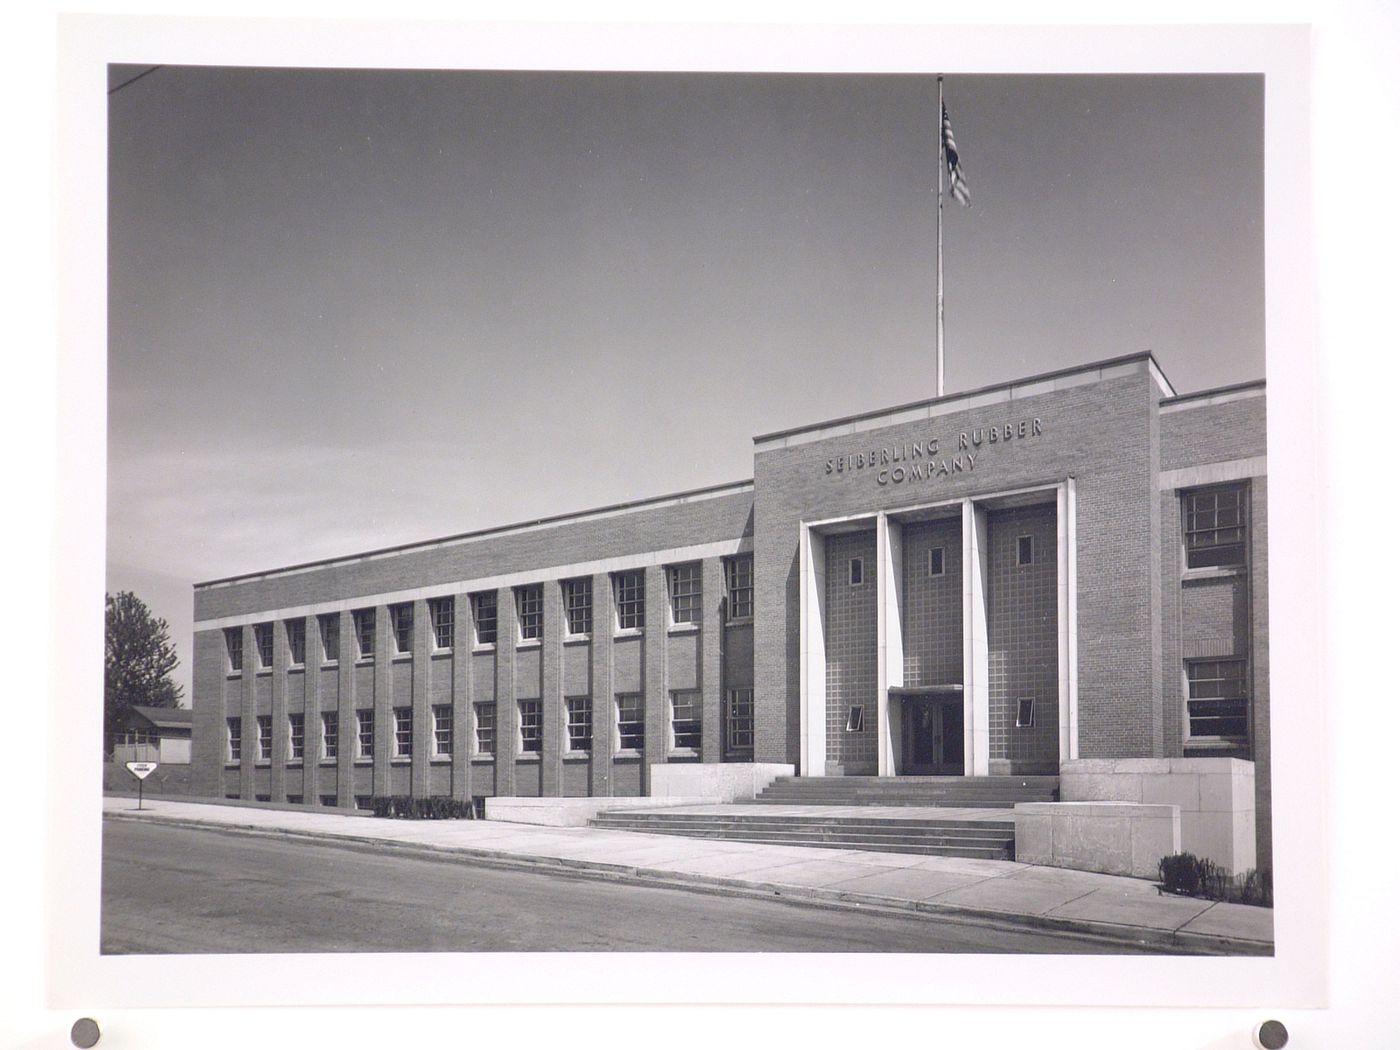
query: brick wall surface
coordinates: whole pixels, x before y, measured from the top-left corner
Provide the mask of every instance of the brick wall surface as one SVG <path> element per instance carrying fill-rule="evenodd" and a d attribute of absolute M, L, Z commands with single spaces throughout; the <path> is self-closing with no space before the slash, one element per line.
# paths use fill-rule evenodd
<path fill-rule="evenodd" d="M 360 595 L 386 593 L 400 589 L 475 580 L 505 574 L 735 539 L 751 534 L 752 495 L 747 491 L 657 508 L 643 508 L 613 517 L 557 525 L 327 566 L 313 567 L 283 575 L 196 589 L 194 618 L 201 620 L 354 598 Z"/>
<path fill-rule="evenodd" d="M 988 572 L 989 756 L 993 773 L 1058 773 L 1058 640 L 1056 534 L 1056 507 L 1051 505 L 992 512 L 988 517 Z M 1024 697 L 1034 700 L 1033 725 L 1018 727 L 1016 723 L 1018 701 Z M 1030 564 L 1018 564 L 1019 538 L 1030 537 L 1032 547 Z"/>
<path fill-rule="evenodd" d="M 753 683 L 752 622 L 725 625 L 723 561 L 717 558 L 702 561 L 701 619 L 696 624 L 672 624 L 666 565 L 647 570 L 645 631 L 615 636 L 612 579 L 605 573 L 594 578 L 594 630 L 587 636 L 565 639 L 560 581 L 545 582 L 542 639 L 519 640 L 516 597 L 508 587 L 498 592 L 498 641 L 477 646 L 469 595 L 456 595 L 452 647 L 436 647 L 427 601 L 415 601 L 410 652 L 397 653 L 389 606 L 376 607 L 374 654 L 360 658 L 350 611 L 341 613 L 341 648 L 322 659 L 316 617 L 308 617 L 308 667 L 289 664 L 284 642 L 275 642 L 273 667 L 257 667 L 251 625 L 236 629 L 245 643 L 245 670 L 228 673 L 224 631 L 197 632 L 192 763 L 197 792 L 212 796 L 299 796 L 312 807 L 329 791 L 343 807 L 368 794 L 450 795 L 461 799 L 497 795 L 636 795 L 645 792 L 646 764 L 634 758 L 614 762 L 617 692 L 641 692 L 645 698 L 645 762 L 723 761 L 723 707 L 726 688 Z M 700 690 L 703 744 L 697 753 L 672 749 L 671 697 L 674 690 Z M 586 755 L 565 755 L 565 696 L 591 695 L 594 705 L 593 751 Z M 542 702 L 542 751 L 537 755 L 521 753 L 519 701 Z M 474 704 L 496 703 L 496 756 L 476 754 Z M 320 710 L 335 710 L 340 717 L 340 758 L 320 767 Z M 245 718 L 243 761 L 225 770 L 227 717 Z M 373 759 L 356 758 L 356 710 L 373 712 L 375 743 Z M 434 705 L 452 707 L 451 753 L 434 755 Z M 291 759 L 287 714 L 305 714 L 306 760 Z M 411 755 L 395 755 L 395 709 L 412 712 Z M 273 716 L 273 759 L 256 759 L 257 715 Z"/>
<path fill-rule="evenodd" d="M 1265 455 L 1265 423 L 1266 399 L 1261 395 L 1214 405 L 1186 402 L 1160 415 L 1161 443 L 1161 470 L 1171 470 L 1198 465 L 1231 461 Z"/>
<path fill-rule="evenodd" d="M 908 686 L 932 686 L 964 683 L 963 662 L 962 543 L 960 518 L 939 521 L 906 524 L 903 529 L 903 590 L 902 631 L 904 654 L 904 684 Z M 938 547 L 943 551 L 943 575 L 931 576 L 929 570 L 929 552 Z"/>
<path fill-rule="evenodd" d="M 1147 373 L 1135 373 L 942 416 L 755 453 L 754 537 L 757 615 L 755 621 L 756 761 L 799 762 L 799 637 L 798 536 L 800 523 L 903 508 L 1076 479 L 1081 753 L 1085 757 L 1151 755 L 1153 737 L 1154 679 L 1160 680 L 1151 605 L 1161 558 L 1152 550 L 1156 494 L 1151 417 L 1156 389 Z M 930 479 L 925 455 L 922 477 L 880 485 L 883 456 L 936 440 L 934 476 Z M 845 458 L 875 451 L 878 467 L 845 467 Z"/>
<path fill-rule="evenodd" d="M 828 766 L 836 765 L 848 773 L 875 773 L 877 734 L 877 599 L 875 534 L 872 530 L 829 537 L 827 544 L 826 575 L 826 633 L 827 655 L 826 682 L 826 733 Z M 865 720 L 861 731 L 847 731 L 850 707 L 862 706 Z M 862 560 L 862 583 L 852 585 L 850 578 L 852 559 Z"/>

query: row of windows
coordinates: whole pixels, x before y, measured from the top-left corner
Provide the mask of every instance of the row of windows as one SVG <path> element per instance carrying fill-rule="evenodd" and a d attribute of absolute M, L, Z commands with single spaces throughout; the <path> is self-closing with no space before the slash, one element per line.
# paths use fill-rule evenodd
<path fill-rule="evenodd" d="M 702 717 L 699 691 L 683 690 L 670 693 L 669 745 L 672 750 L 698 750 L 701 745 Z M 641 751 L 646 743 L 643 694 L 626 693 L 615 696 L 614 746 L 621 751 Z M 725 714 L 726 747 L 731 752 L 752 752 L 754 715 L 752 688 L 729 690 Z M 592 750 L 594 726 L 592 697 L 565 698 L 564 722 L 566 750 L 583 754 Z M 518 748 L 521 754 L 541 753 L 543 742 L 543 708 L 541 700 L 518 700 Z M 495 755 L 497 743 L 496 703 L 473 704 L 474 754 Z M 453 753 L 452 706 L 435 704 L 432 708 L 432 756 L 445 758 Z M 393 758 L 411 758 L 414 746 L 412 708 L 393 708 Z M 355 758 L 373 759 L 375 742 L 373 710 L 357 710 L 356 714 Z M 339 724 L 337 711 L 321 713 L 321 760 L 339 757 Z M 291 713 L 288 717 L 289 759 L 305 759 L 305 716 Z M 272 760 L 273 732 L 272 717 L 264 715 L 255 717 L 257 734 L 255 758 L 260 761 Z M 227 718 L 227 761 L 241 762 L 243 751 L 243 718 Z"/>
<path fill-rule="evenodd" d="M 1247 491 L 1243 484 L 1220 487 L 1183 493 L 1183 534 L 1187 569 L 1245 565 Z M 1017 536 L 1017 566 L 1033 565 L 1037 561 L 1035 539 L 1032 535 Z M 933 577 L 944 576 L 944 547 L 934 547 L 927 552 L 927 574 Z M 864 558 L 852 558 L 849 563 L 848 579 L 851 586 L 864 583 Z"/>
<path fill-rule="evenodd" d="M 702 606 L 701 564 L 689 563 L 667 569 L 671 624 L 699 623 Z M 645 573 L 639 569 L 613 575 L 616 628 L 622 631 L 642 630 L 646 620 Z M 565 632 L 571 636 L 588 636 L 593 630 L 593 579 L 579 578 L 561 582 Z M 729 621 L 753 617 L 753 556 L 743 555 L 725 561 Z M 542 583 L 515 588 L 518 639 L 528 641 L 542 639 L 544 598 Z M 494 645 L 498 637 L 498 604 L 496 592 L 488 591 L 470 595 L 475 645 Z M 428 600 L 428 611 L 435 649 L 451 649 L 455 628 L 455 599 L 450 596 Z M 395 654 L 411 653 L 415 610 L 411 602 L 387 607 Z M 372 659 L 375 645 L 376 611 L 371 607 L 351 612 L 358 659 Z M 340 651 L 338 612 L 318 617 L 323 662 L 336 662 Z M 284 621 L 290 661 L 294 666 L 306 663 L 306 620 L 301 618 Z M 273 661 L 273 623 L 262 623 L 252 626 L 259 669 L 271 668 Z M 243 629 L 231 627 L 224 632 L 229 671 L 240 672 L 243 668 Z"/>

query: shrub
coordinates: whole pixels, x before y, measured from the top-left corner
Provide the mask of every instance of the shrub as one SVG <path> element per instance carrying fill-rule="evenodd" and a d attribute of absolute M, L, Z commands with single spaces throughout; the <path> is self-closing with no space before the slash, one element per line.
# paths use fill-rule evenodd
<path fill-rule="evenodd" d="M 471 819 L 476 815 L 471 801 L 462 801 L 442 796 L 421 797 L 399 796 L 374 796 L 371 801 L 373 816 L 400 819 L 436 820 L 441 819 Z"/>
<path fill-rule="evenodd" d="M 1232 877 L 1207 858 L 1199 858 L 1188 852 L 1163 857 L 1159 862 L 1159 875 L 1163 891 L 1205 899 L 1269 907 L 1273 905 L 1271 873 L 1251 868 L 1240 876 Z"/>

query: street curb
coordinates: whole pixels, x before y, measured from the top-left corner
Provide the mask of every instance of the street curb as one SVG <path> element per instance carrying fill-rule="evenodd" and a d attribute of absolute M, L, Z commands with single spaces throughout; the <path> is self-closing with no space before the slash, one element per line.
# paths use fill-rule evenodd
<path fill-rule="evenodd" d="M 288 837 L 444 860 L 458 857 L 500 868 L 541 871 L 606 881 L 631 881 L 714 894 L 780 900 L 798 905 L 925 916 L 962 925 L 992 926 L 1008 930 L 1056 932 L 1112 943 L 1148 946 L 1180 954 L 1273 956 L 1274 943 L 1249 939 L 1034 914 L 1009 912 L 928 901 L 914 901 L 843 890 L 752 881 L 733 877 L 672 871 L 660 868 L 503 852 L 468 846 L 443 846 L 324 831 L 309 831 L 176 817 L 104 811 L 104 818 L 255 835 Z"/>

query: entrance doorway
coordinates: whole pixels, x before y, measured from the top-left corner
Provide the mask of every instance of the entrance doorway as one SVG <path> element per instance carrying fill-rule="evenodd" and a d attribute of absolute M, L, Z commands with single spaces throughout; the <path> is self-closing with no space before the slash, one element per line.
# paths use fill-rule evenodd
<path fill-rule="evenodd" d="M 904 775 L 962 775 L 964 771 L 964 738 L 963 702 L 960 694 L 951 695 L 934 693 L 926 695 L 904 695 L 901 705 L 902 752 L 899 772 Z"/>

